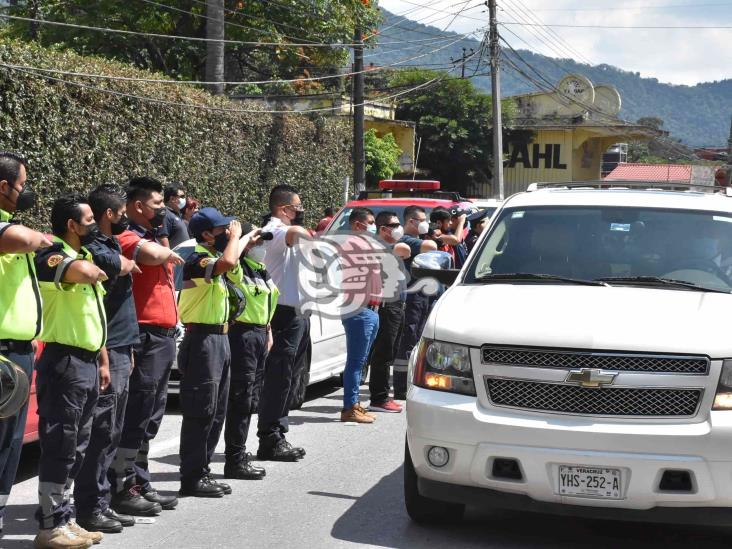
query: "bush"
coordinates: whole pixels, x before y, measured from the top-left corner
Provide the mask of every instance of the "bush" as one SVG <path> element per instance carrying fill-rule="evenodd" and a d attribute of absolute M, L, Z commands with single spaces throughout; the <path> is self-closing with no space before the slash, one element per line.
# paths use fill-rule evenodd
<path fill-rule="evenodd" d="M 342 181 L 352 173 L 351 148 L 351 123 L 347 117 L 296 114 L 234 113 L 168 105 L 121 96 L 55 81 L 0 66 L 0 149 L 18 151 L 27 157 L 29 178 L 40 197 L 38 206 L 22 218 L 32 226 L 47 230 L 50 203 L 62 192 L 87 191 L 100 183 L 123 182 L 133 175 L 151 175 L 166 182 L 183 181 L 190 196 L 244 220 L 255 221 L 265 212 L 269 191 L 274 184 L 287 183 L 299 188 L 308 212 L 307 221 L 312 224 L 326 206 L 342 203 Z M 164 78 L 117 62 L 60 51 L 46 50 L 35 45 L 9 40 L 0 40 L 0 63 L 127 77 Z M 116 92 L 189 105 L 194 104 L 225 109 L 262 109 L 255 104 L 216 98 L 204 91 L 189 86 L 105 80 L 49 74 L 54 77 Z"/>
<path fill-rule="evenodd" d="M 364 138 L 366 162 L 366 179 L 369 186 L 375 187 L 381 179 L 389 179 L 400 169 L 399 158 L 402 152 L 395 140 L 394 136 L 390 133 L 381 138 L 376 135 L 375 129 L 370 129 L 365 134 Z"/>

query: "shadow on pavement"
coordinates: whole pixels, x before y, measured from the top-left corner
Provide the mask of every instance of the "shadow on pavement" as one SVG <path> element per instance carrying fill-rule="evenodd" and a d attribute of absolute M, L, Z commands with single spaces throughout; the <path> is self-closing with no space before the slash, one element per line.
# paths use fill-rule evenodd
<path fill-rule="evenodd" d="M 732 529 L 618 522 L 579 519 L 515 512 L 468 509 L 464 522 L 453 524 L 421 526 L 414 523 L 407 517 L 402 494 L 402 467 L 384 477 L 337 519 L 331 531 L 333 538 L 345 541 L 390 548 L 409 549 L 416 547 L 473 547 L 511 549 L 533 549 L 538 547 L 557 549 L 582 548 L 591 546 L 595 549 L 647 549 L 651 548 L 678 549 L 694 547 L 706 549 L 728 548 L 732 539 Z M 347 499 L 344 495 L 319 492 L 314 495 Z"/>

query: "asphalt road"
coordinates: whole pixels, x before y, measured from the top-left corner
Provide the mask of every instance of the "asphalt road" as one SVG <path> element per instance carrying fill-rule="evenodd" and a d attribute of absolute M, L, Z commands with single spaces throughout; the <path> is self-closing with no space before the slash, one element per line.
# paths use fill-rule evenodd
<path fill-rule="evenodd" d="M 266 463 L 268 475 L 263 481 L 232 481 L 233 495 L 211 500 L 184 498 L 175 511 L 164 511 L 153 524 L 138 524 L 121 534 L 107 535 L 100 547 L 115 548 L 292 548 L 386 547 L 393 548 L 502 548 L 512 549 L 551 548 L 644 548 L 685 549 L 728 548 L 732 539 L 732 530 L 594 521 L 470 509 L 463 524 L 424 528 L 411 523 L 404 510 L 402 492 L 402 469 L 405 414 L 382 414 L 374 425 L 349 425 L 336 420 L 341 400 L 339 388 L 332 384 L 320 384 L 310 389 L 307 403 L 292 415 L 291 441 L 308 449 L 306 458 L 298 463 Z M 12 493 L 0 548 L 14 549 L 31 548 L 37 525 L 33 518 L 37 500 L 37 444 L 25 448 L 18 481 Z M 155 485 L 163 492 L 177 491 L 178 436 L 181 418 L 173 401 L 151 452 L 151 468 Z M 223 455 L 216 454 L 213 473 L 223 472 Z"/>

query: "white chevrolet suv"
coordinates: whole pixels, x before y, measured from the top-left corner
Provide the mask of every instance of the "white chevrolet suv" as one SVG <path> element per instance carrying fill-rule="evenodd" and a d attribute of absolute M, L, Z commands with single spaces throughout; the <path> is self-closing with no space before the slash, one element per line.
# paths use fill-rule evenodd
<path fill-rule="evenodd" d="M 645 188 L 629 183 L 538 185 L 505 201 L 460 272 L 425 268 L 430 262 L 418 255 L 412 274 L 454 283 L 435 304 L 418 346 L 411 356 L 404 474 L 406 511 L 419 523 L 461 518 L 466 504 L 560 514 L 663 522 L 732 524 L 732 196 L 712 190 Z"/>

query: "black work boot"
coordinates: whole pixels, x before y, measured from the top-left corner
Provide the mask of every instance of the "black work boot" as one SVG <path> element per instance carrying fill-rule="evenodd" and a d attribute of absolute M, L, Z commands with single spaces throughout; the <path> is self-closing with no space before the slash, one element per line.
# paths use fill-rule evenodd
<path fill-rule="evenodd" d="M 179 493 L 180 496 L 184 496 L 208 498 L 219 498 L 224 496 L 224 491 L 222 487 L 210 481 L 209 477 L 206 476 L 194 482 L 181 482 L 181 487 Z"/>
<path fill-rule="evenodd" d="M 135 525 L 135 520 L 133 516 L 128 515 L 120 514 L 116 512 L 111 508 L 107 508 L 102 514 L 106 517 L 110 519 L 115 520 L 121 523 L 123 527 L 131 527 Z"/>
<path fill-rule="evenodd" d="M 306 452 L 304 448 L 300 447 L 295 447 L 290 444 L 286 439 L 283 439 L 286 448 L 298 454 L 301 458 L 305 456 Z"/>
<path fill-rule="evenodd" d="M 116 512 L 128 515 L 137 516 L 156 516 L 162 512 L 162 506 L 158 503 L 149 501 L 141 495 L 139 485 L 131 485 L 121 492 L 117 493 L 112 497 L 110 505 Z"/>
<path fill-rule="evenodd" d="M 261 460 L 291 462 L 297 461 L 303 456 L 288 444 L 284 439 L 280 439 L 272 446 L 262 446 L 261 441 L 257 453 L 257 458 Z"/>
<path fill-rule="evenodd" d="M 228 479 L 251 480 L 259 480 L 266 476 L 266 472 L 264 468 L 256 466 L 251 462 L 252 456 L 250 453 L 246 453 L 242 462 L 235 464 L 226 464 L 224 470 L 224 478 Z"/>
<path fill-rule="evenodd" d="M 76 518 L 76 522 L 83 528 L 89 531 L 107 533 L 120 533 L 123 529 L 122 523 L 116 520 L 108 518 L 103 514 L 99 512 L 96 512 L 89 515 L 78 515 Z"/>
<path fill-rule="evenodd" d="M 157 490 L 151 487 L 147 488 L 141 488 L 141 494 L 146 500 L 160 504 L 163 510 L 174 510 L 178 504 L 178 499 L 173 495 L 168 495 L 168 496 L 160 494 Z"/>

